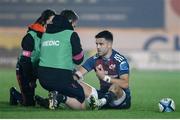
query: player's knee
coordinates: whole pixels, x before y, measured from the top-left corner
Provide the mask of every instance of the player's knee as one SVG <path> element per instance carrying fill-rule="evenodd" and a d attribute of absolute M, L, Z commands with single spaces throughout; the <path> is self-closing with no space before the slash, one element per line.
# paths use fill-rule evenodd
<path fill-rule="evenodd" d="M 126 105 L 125 103 L 124 109 L 129 109 L 131 106 L 131 97 L 129 96 L 127 96 L 126 101 Z"/>
<path fill-rule="evenodd" d="M 98 94 L 96 89 L 92 87 L 92 90 L 91 95 L 97 98 L 98 98 Z"/>
<path fill-rule="evenodd" d="M 120 86 L 116 84 L 112 84 L 109 89 L 109 91 L 113 92 L 116 96 L 118 98 L 120 98 L 123 94 L 123 90 Z"/>
<path fill-rule="evenodd" d="M 131 103 L 128 103 L 126 107 L 126 109 L 129 109 L 131 107 Z"/>
<path fill-rule="evenodd" d="M 90 100 L 93 95 L 94 98 L 98 98 L 98 94 L 96 89 L 92 87 L 91 88 L 91 92 L 86 98 L 87 102 L 91 103 L 90 102 Z"/>

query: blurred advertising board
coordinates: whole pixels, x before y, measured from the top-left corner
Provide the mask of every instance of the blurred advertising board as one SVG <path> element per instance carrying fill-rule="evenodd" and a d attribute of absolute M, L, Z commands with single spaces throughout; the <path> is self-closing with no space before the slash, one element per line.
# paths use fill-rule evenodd
<path fill-rule="evenodd" d="M 164 28 L 165 24 L 164 15 L 164 8 L 165 4 L 164 0 L 0 0 L 0 26 L 26 26 L 32 23 L 35 19 L 39 17 L 41 12 L 48 8 L 55 9 L 59 14 L 61 10 L 66 9 L 70 9 L 74 10 L 78 13 L 80 17 L 79 26 L 82 27 L 109 27 L 132 28 Z"/>
<path fill-rule="evenodd" d="M 89 54 L 92 55 L 96 52 L 96 47 L 95 40 L 94 36 L 101 31 L 105 29 L 107 29 L 113 33 L 114 37 L 113 48 L 115 49 L 124 55 L 128 58 L 132 67 L 132 68 L 139 69 L 153 69 L 176 70 L 180 70 L 180 33 L 176 32 L 169 32 L 161 30 L 151 30 L 133 29 L 133 30 L 109 28 L 78 28 L 77 31 L 78 32 L 81 39 L 81 43 L 84 50 L 84 51 L 88 51 Z M 26 30 L 24 29 L 16 29 L 2 28 L 4 29 L 0 31 L 1 38 L 5 38 L 4 39 L 0 39 L 0 66 L 15 66 L 15 64 L 20 48 L 20 42 Z"/>

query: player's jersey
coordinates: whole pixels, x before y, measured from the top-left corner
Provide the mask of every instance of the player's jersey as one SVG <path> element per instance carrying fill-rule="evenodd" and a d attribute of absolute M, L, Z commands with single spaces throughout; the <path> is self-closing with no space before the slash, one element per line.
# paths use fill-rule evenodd
<path fill-rule="evenodd" d="M 129 65 L 126 58 L 118 53 L 118 52 L 114 50 L 113 49 L 112 54 L 108 59 L 98 56 L 98 54 L 95 55 L 91 57 L 87 60 L 86 61 L 82 66 L 88 71 L 95 70 L 96 66 L 98 66 L 100 64 L 102 65 L 104 70 L 105 70 L 105 74 L 111 77 L 112 78 L 120 78 L 118 77 L 124 74 L 129 74 Z M 102 80 L 100 80 L 100 90 L 101 90 L 106 92 L 109 88 L 111 84 L 112 83 L 108 83 Z M 128 89 L 124 89 L 126 93 L 130 95 L 129 87 Z"/>

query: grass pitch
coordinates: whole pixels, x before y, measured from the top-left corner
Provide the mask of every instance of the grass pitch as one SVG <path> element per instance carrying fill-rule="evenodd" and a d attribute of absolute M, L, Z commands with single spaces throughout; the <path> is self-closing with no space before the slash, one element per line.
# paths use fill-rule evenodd
<path fill-rule="evenodd" d="M 19 118 L 17 119 L 30 118 L 39 118 L 44 119 L 42 118 L 50 119 L 54 118 L 61 119 L 72 119 L 70 118 L 79 119 L 107 119 L 118 119 L 122 118 L 125 119 L 132 118 L 130 119 L 137 118 L 148 118 L 146 119 L 153 118 L 180 118 L 180 71 L 131 71 L 130 80 L 130 88 L 132 92 L 132 107 L 128 110 L 100 110 L 96 111 L 86 110 L 82 111 L 78 110 L 72 110 L 64 108 L 59 109 L 54 111 L 45 109 L 38 106 L 32 107 L 24 107 L 19 105 L 17 106 L 10 106 L 8 102 L 9 100 L 9 88 L 12 86 L 18 87 L 15 74 L 15 70 L 9 69 L 0 69 L 0 118 L 8 118 L 12 119 Z M 165 97 L 171 97 L 175 101 L 176 107 L 175 112 L 167 113 L 160 113 L 158 110 L 158 104 L 157 106 L 159 100 Z M 89 84 L 94 85 L 97 89 L 99 86 L 97 80 L 94 73 L 89 73 L 85 78 Z M 43 96 L 47 96 L 47 92 L 38 84 L 36 91 L 36 93 Z"/>

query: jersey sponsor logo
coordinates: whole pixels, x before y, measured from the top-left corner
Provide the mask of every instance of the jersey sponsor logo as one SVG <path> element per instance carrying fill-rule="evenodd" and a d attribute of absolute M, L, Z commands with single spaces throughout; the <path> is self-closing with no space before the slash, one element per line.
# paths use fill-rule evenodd
<path fill-rule="evenodd" d="M 120 70 L 128 70 L 128 68 L 129 70 L 128 65 L 126 61 L 124 61 L 120 63 Z"/>
<path fill-rule="evenodd" d="M 60 44 L 58 40 L 50 40 L 46 41 L 43 41 L 42 46 L 59 46 Z"/>
<path fill-rule="evenodd" d="M 118 61 L 121 62 L 124 60 L 124 57 L 118 54 L 115 54 L 114 58 Z"/>

